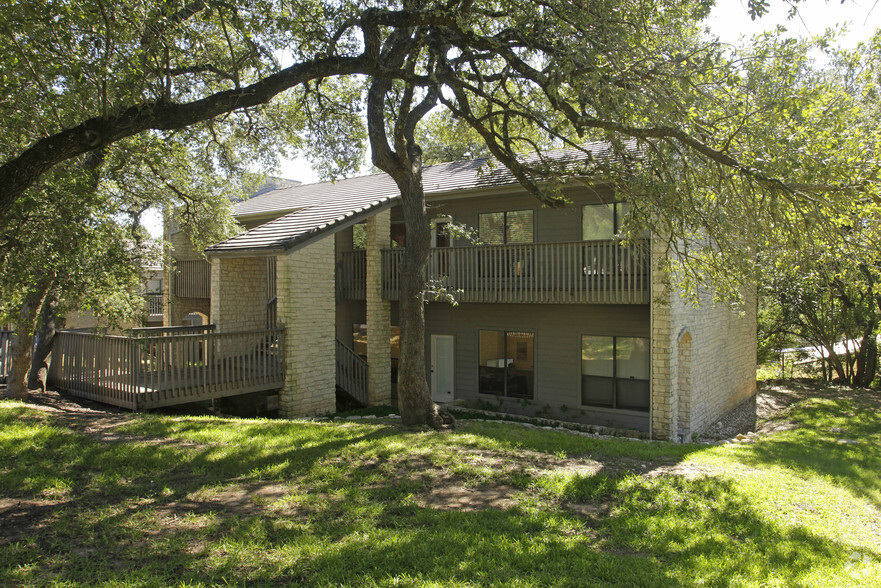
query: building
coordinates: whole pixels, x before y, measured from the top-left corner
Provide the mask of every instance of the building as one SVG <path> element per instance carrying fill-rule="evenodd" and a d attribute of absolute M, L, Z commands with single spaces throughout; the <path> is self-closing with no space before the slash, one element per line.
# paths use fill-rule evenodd
<path fill-rule="evenodd" d="M 564 189 L 570 203 L 564 208 L 543 208 L 503 167 L 486 168 L 484 159 L 428 166 L 423 173 L 426 198 L 434 214 L 428 284 L 451 291 L 459 303 L 426 302 L 426 367 L 435 401 L 457 400 L 476 407 L 644 431 L 659 439 L 680 439 L 705 429 L 728 410 L 755 392 L 756 328 L 755 303 L 740 315 L 707 299 L 696 309 L 674 292 L 659 262 L 667 250 L 661 238 L 644 239 L 624 248 L 613 239 L 627 207 L 605 186 L 572 185 Z M 246 331 L 282 326 L 287 330 L 284 354 L 285 385 L 278 398 L 281 416 L 315 415 L 336 410 L 335 387 L 359 387 L 354 371 L 363 370 L 364 391 L 348 390 L 369 404 L 388 403 L 395 387 L 398 297 L 396 264 L 406 239 L 397 189 L 389 176 L 378 174 L 344 180 L 277 188 L 237 204 L 233 213 L 246 231 L 201 253 L 191 250 L 182 231 L 169 234 L 175 260 L 165 310 L 166 324 L 182 324 L 184 317 L 197 315 L 221 331 Z M 456 235 L 450 223 L 474 228 L 480 243 Z M 365 355 L 366 364 L 353 356 Z"/>

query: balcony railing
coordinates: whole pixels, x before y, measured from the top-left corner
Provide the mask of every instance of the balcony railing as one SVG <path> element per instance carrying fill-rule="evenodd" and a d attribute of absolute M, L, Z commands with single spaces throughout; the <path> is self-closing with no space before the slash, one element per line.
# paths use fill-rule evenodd
<path fill-rule="evenodd" d="M 431 249 L 426 275 L 429 291 L 434 287 L 444 287 L 460 302 L 483 303 L 550 303 L 645 304 L 649 303 L 650 259 L 647 241 L 641 241 L 630 247 L 624 247 L 613 241 L 581 241 L 577 242 Z M 364 251 L 348 253 L 341 259 L 339 289 L 342 298 L 361 299 L 365 298 L 366 267 Z M 393 300 L 399 298 L 400 278 L 397 270 L 404 250 L 385 250 L 383 254 L 382 297 Z"/>
<path fill-rule="evenodd" d="M 210 271 L 211 267 L 210 263 L 205 260 L 176 260 L 173 278 L 173 295 L 177 297 L 186 298 L 210 298 Z"/>
<path fill-rule="evenodd" d="M 154 318 L 163 316 L 163 294 L 149 293 L 144 294 L 145 304 L 147 315 Z"/>

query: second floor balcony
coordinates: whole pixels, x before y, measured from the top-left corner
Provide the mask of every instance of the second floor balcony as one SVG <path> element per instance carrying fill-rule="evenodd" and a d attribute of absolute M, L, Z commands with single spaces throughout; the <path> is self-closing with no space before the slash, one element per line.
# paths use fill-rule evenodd
<path fill-rule="evenodd" d="M 650 300 L 650 259 L 648 241 L 640 241 L 626 248 L 614 241 L 579 241 L 577 242 L 438 248 L 431 250 L 426 275 L 427 290 L 441 286 L 451 293 L 458 302 L 472 303 L 630 304 L 648 304 Z M 353 251 L 343 254 L 337 273 L 338 296 L 342 299 L 366 299 L 366 251 Z M 382 251 L 382 297 L 389 300 L 399 300 L 400 277 L 397 269 L 403 254 L 402 248 Z"/>

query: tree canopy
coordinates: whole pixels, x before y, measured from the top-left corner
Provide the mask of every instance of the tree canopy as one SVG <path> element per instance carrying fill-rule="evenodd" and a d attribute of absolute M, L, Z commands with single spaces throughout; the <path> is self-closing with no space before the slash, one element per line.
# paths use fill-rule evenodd
<path fill-rule="evenodd" d="M 877 47 L 833 56 L 842 67 L 818 68 L 811 53 L 828 41 L 800 42 L 768 35 L 735 52 L 710 40 L 699 24 L 713 4 L 704 0 L 535 0 L 405 0 L 401 2 L 229 0 L 25 0 L 6 7 L 0 20 L 0 69 L 5 98 L 0 105 L 0 227 L 6 240 L 36 198 L 49 198 L 47 181 L 90 153 L 107 150 L 107 159 L 143 149 L 139 161 L 119 169 L 146 170 L 173 194 L 191 202 L 170 175 L 198 152 L 206 180 L 213 166 L 223 167 L 245 151 L 272 160 L 275 146 L 292 145 L 331 162 L 330 175 L 349 171 L 369 141 L 374 164 L 391 174 L 414 209 L 411 225 L 422 220 L 421 165 L 443 152 L 422 152 L 431 121 L 448 120 L 468 139 L 461 155 L 489 153 L 547 206 L 562 204 L 561 185 L 569 181 L 604 181 L 633 204 L 628 227 L 644 226 L 667 238 L 682 262 L 676 269 L 690 292 L 711 277 L 721 297 L 737 298 L 746 279 L 756 279 L 758 251 L 798 250 L 817 233 L 834 242 L 840 226 L 877 220 L 877 129 L 864 114 L 878 87 Z M 550 147 L 568 147 L 584 156 L 564 162 L 540 155 Z M 608 156 L 593 159 L 583 145 L 592 139 L 608 142 Z M 756 0 L 749 4 L 758 16 L 768 3 Z M 410 274 L 415 277 L 424 259 L 415 256 Z M 165 167 L 164 155 L 172 153 L 179 164 Z M 540 156 L 523 160 L 524 151 L 537 151 Z M 408 226 L 410 236 L 422 227 Z"/>

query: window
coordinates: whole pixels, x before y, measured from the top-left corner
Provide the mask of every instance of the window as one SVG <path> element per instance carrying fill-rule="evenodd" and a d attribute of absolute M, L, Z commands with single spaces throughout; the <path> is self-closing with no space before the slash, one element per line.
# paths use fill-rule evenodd
<path fill-rule="evenodd" d="M 479 335 L 479 393 L 520 398 L 533 398 L 534 390 L 534 334 L 526 332 L 492 331 L 480 330 Z"/>
<path fill-rule="evenodd" d="M 620 202 L 606 204 L 588 205 L 583 205 L 582 228 L 582 240 L 588 241 L 593 240 L 611 240 L 621 229 L 621 224 L 630 207 L 630 203 Z"/>
<path fill-rule="evenodd" d="M 648 338 L 595 336 L 582 336 L 582 405 L 645 411 L 649 411 L 650 347 Z"/>
<path fill-rule="evenodd" d="M 518 210 L 520 211 L 496 212 L 479 214 L 478 223 L 478 229 L 481 242 L 490 245 L 497 245 L 523 243 L 534 243 L 533 216 L 533 210 Z"/>

